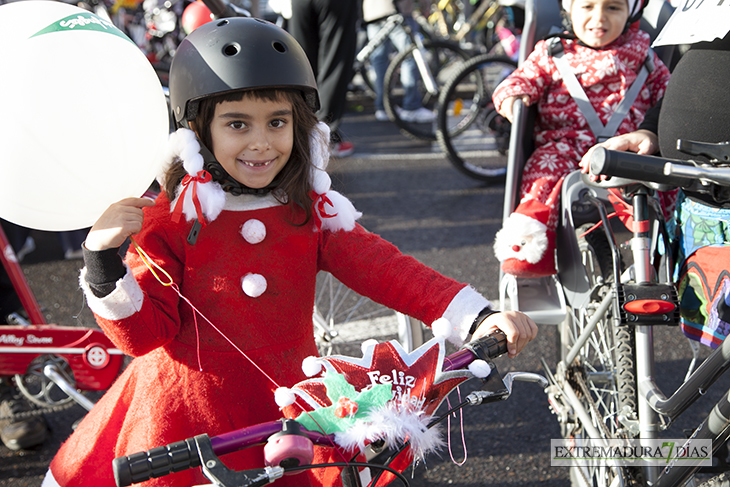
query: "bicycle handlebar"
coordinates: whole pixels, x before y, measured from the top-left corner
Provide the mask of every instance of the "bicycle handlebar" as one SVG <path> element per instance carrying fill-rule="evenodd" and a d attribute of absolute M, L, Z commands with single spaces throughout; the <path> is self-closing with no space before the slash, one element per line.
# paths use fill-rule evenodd
<path fill-rule="evenodd" d="M 201 466 L 204 450 L 218 456 L 259 444 L 265 443 L 270 436 L 282 431 L 282 421 L 272 421 L 243 428 L 210 438 L 205 434 L 145 451 L 115 458 L 112 465 L 116 486 L 123 487 L 184 470 Z M 507 353 L 507 339 L 503 332 L 498 331 L 467 344 L 462 349 L 446 357 L 444 364 L 444 371 L 464 368 L 476 359 L 488 360 Z M 333 438 L 320 432 L 300 429 L 315 445 L 334 446 Z M 261 469 L 255 473 L 262 475 L 265 469 Z M 265 475 L 279 475 L 267 471 Z"/>
<path fill-rule="evenodd" d="M 590 161 L 591 174 L 618 177 L 604 182 L 594 182 L 597 186 L 614 187 L 640 183 L 651 187 L 652 183 L 674 187 L 679 187 L 687 191 L 713 195 L 725 195 L 723 188 L 730 187 L 730 169 L 727 165 L 728 158 L 725 154 L 728 150 L 727 144 L 702 144 L 679 140 L 678 148 L 691 148 L 691 154 L 696 155 L 714 154 L 715 158 L 709 163 L 671 159 L 653 156 L 639 155 L 631 152 L 613 151 L 598 146 L 593 152 Z M 726 197 L 716 199 L 719 203 Z M 709 147 L 714 148 L 714 153 Z"/>

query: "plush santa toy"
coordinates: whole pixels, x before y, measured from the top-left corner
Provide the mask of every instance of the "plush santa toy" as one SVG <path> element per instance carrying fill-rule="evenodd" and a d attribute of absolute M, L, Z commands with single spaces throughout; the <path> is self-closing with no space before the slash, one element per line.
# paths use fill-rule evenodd
<path fill-rule="evenodd" d="M 529 199 L 522 202 L 505 222 L 502 229 L 496 234 L 494 246 L 495 255 L 500 262 L 503 273 L 525 278 L 537 278 L 556 274 L 555 259 L 555 247 L 556 235 L 554 225 L 549 224 L 551 212 L 555 210 L 546 204 L 534 199 Z"/>

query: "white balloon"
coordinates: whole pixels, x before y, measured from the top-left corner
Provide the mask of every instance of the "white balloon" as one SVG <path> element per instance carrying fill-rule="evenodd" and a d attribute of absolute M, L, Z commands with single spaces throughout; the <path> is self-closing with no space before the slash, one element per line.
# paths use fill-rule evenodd
<path fill-rule="evenodd" d="M 26 0 L 0 6 L 0 108 L 0 217 L 20 225 L 41 230 L 58 231 L 90 227 L 110 204 L 129 196 L 141 196 L 160 172 L 169 128 L 168 111 L 163 90 L 153 68 L 138 47 L 117 28 L 87 11 L 61 2 Z"/>

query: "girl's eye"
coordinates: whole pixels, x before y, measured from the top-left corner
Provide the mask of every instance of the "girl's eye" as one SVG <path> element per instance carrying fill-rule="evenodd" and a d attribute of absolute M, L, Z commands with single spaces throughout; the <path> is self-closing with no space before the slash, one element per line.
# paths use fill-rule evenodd
<path fill-rule="evenodd" d="M 235 122 L 230 122 L 229 125 L 232 128 L 238 130 L 245 128 L 245 123 L 240 121 L 233 121 Z"/>
<path fill-rule="evenodd" d="M 275 128 L 282 128 L 286 123 L 286 121 L 281 119 L 275 119 L 270 122 L 270 125 Z"/>

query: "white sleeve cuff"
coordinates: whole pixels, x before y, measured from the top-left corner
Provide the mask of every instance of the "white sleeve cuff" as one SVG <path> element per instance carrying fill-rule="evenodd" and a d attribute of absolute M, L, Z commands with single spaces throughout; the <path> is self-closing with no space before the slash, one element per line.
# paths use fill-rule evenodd
<path fill-rule="evenodd" d="M 480 312 L 486 307 L 492 307 L 491 303 L 471 286 L 465 286 L 452 300 L 445 311 L 443 317 L 451 324 L 451 332 L 445 337 L 451 342 L 460 347 L 466 340 L 469 335 L 469 331 L 474 321 Z"/>
<path fill-rule="evenodd" d="M 130 317 L 135 313 L 141 310 L 144 299 L 144 294 L 138 283 L 132 274 L 130 268 L 125 266 L 127 269 L 126 275 L 117 281 L 115 289 L 109 294 L 101 298 L 94 295 L 85 279 L 87 269 L 85 267 L 81 270 L 80 277 L 80 285 L 85 294 L 89 307 L 95 314 L 104 319 L 111 320 L 119 320 Z"/>

